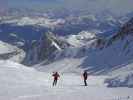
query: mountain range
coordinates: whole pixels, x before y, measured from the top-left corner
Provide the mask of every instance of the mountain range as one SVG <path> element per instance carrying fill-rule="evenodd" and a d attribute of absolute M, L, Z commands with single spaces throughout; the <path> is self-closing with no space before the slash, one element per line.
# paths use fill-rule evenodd
<path fill-rule="evenodd" d="M 67 16 L 62 13 L 60 17 L 57 13 L 50 15 L 49 11 L 48 13 L 43 13 L 42 16 L 34 16 L 28 15 L 20 16 L 8 15 L 0 17 L 0 40 L 2 45 L 8 43 L 6 48 L 13 48 L 14 51 L 10 50 L 12 51 L 6 53 L 2 53 L 0 58 L 6 60 L 11 60 L 15 59 L 15 61 L 25 65 L 33 67 L 38 70 L 41 71 L 49 72 L 57 70 L 61 72 L 71 72 L 78 73 L 82 70 L 87 70 L 89 73 L 97 75 L 102 74 L 107 74 L 124 66 L 122 65 L 132 64 L 133 55 L 132 50 L 132 40 L 133 24 L 132 13 L 130 13 L 125 16 L 117 17 L 110 13 L 101 13 L 104 15 L 94 15 L 90 13 L 86 14 L 82 13 L 75 15 L 71 13 Z M 3 45 L 1 48 L 2 49 Z"/>

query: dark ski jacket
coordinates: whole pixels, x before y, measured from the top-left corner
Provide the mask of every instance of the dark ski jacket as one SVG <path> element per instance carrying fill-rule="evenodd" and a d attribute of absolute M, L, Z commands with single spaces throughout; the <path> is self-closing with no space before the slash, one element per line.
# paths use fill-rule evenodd
<path fill-rule="evenodd" d="M 86 72 L 83 73 L 84 80 L 87 80 L 88 77 L 88 73 Z"/>
<path fill-rule="evenodd" d="M 58 79 L 60 76 L 57 72 L 52 75 L 54 78 L 54 80 L 58 80 Z"/>

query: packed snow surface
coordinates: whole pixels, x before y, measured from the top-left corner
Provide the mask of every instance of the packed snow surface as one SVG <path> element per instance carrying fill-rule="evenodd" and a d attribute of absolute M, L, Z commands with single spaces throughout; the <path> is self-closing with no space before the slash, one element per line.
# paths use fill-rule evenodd
<path fill-rule="evenodd" d="M 107 88 L 105 83 L 104 85 L 104 79 L 108 76 L 89 76 L 88 81 L 88 85 L 86 88 L 83 84 L 82 78 L 80 74 L 68 73 L 59 72 L 61 77 L 60 77 L 58 85 L 56 87 L 52 87 L 52 80 L 51 73 L 41 72 L 38 71 L 32 68 L 28 68 L 20 64 L 15 63 L 10 61 L 6 61 L 2 60 L 4 61 L 0 61 L 0 90 L 1 88 L 0 95 L 0 100 L 69 100 L 96 100 L 133 100 L 133 89 L 131 88 Z"/>

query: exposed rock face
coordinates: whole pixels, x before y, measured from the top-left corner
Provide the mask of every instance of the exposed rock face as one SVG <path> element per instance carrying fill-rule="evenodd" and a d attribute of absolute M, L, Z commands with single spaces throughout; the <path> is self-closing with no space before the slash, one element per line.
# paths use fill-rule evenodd
<path fill-rule="evenodd" d="M 60 40 L 62 39 L 56 37 L 53 33 L 49 32 L 46 33 L 45 32 L 41 38 L 40 38 L 39 42 L 36 42 L 36 41 L 32 43 L 32 45 L 31 49 L 27 55 L 26 59 L 27 58 L 24 63 L 30 65 L 36 64 L 42 61 L 48 61 L 50 59 L 51 62 L 53 58 L 54 60 L 54 56 L 56 56 L 56 54 L 59 50 L 60 51 L 68 46 L 69 46 L 69 44 L 63 40 Z"/>
<path fill-rule="evenodd" d="M 125 23 L 121 29 L 120 28 L 119 32 L 110 38 L 109 43 L 108 45 L 112 44 L 112 42 L 119 39 L 123 39 L 128 35 L 132 36 L 133 32 L 133 18 L 131 19 L 126 23 Z"/>

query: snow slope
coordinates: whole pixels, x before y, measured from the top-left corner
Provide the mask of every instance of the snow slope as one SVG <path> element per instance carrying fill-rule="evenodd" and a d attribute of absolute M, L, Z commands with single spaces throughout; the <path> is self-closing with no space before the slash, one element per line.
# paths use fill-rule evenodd
<path fill-rule="evenodd" d="M 112 76 L 111 77 L 106 79 L 105 82 L 106 83 L 108 84 L 108 87 L 133 87 L 133 63 L 131 62 L 130 64 L 130 62 L 127 64 L 122 65 L 122 67 L 117 69 L 118 70 L 113 70 L 108 74 Z"/>
<path fill-rule="evenodd" d="M 105 74 L 109 72 L 113 69 L 117 69 L 117 66 L 119 66 L 128 62 L 133 59 L 133 52 L 131 52 L 133 49 L 133 39 L 131 35 L 129 35 L 124 38 L 125 39 L 119 39 L 112 43 L 111 45 L 107 46 L 109 42 L 110 41 L 106 41 L 105 44 L 97 44 L 97 39 L 93 38 L 95 39 L 89 40 L 90 39 L 84 40 L 85 39 L 81 40 L 78 39 L 76 40 L 80 43 L 75 45 L 75 43 L 76 41 L 72 41 L 71 44 L 73 46 L 70 46 L 64 49 L 59 52 L 56 52 L 55 57 L 53 57 L 54 61 L 51 62 L 47 65 L 44 64 L 46 63 L 41 63 L 40 65 L 36 65 L 35 68 L 45 71 L 50 71 L 50 72 L 55 70 L 60 71 L 69 72 L 77 72 L 77 70 L 83 70 L 85 69 L 89 71 L 90 72 L 97 74 Z M 68 38 L 69 43 L 72 40 Z M 84 42 L 82 41 L 86 41 L 83 43 L 86 45 L 80 45 Z M 57 65 L 57 66 L 54 65 L 58 64 Z"/>
<path fill-rule="evenodd" d="M 12 46 L 1 41 L 0 42 L 0 54 L 12 52 L 14 51 L 14 48 L 10 47 Z"/>
<path fill-rule="evenodd" d="M 0 95 L 0 100 L 54 100 L 75 100 L 73 99 L 80 100 L 90 100 L 88 99 L 95 100 L 132 100 L 133 98 L 133 94 L 132 96 L 133 89 L 127 88 L 107 88 L 103 82 L 106 77 L 104 76 L 89 76 L 88 82 L 88 86 L 86 87 L 83 86 L 83 84 L 81 76 L 78 74 L 74 74 L 68 73 L 70 74 L 61 73 L 61 75 L 58 86 L 57 87 L 53 87 L 51 86 L 52 82 L 52 78 L 50 74 L 50 73 L 39 72 L 31 68 L 28 68 L 20 64 L 15 63 L 10 61 L 0 61 L 0 90 L 1 88 Z"/>
<path fill-rule="evenodd" d="M 25 52 L 21 49 L 17 48 L 17 47 L 4 42 L 0 41 L 0 59 L 3 59 L 1 60 L 5 59 L 5 60 L 9 59 L 13 61 L 20 62 L 22 62 L 25 56 Z"/>
<path fill-rule="evenodd" d="M 40 71 L 46 72 L 50 72 L 59 71 L 65 73 L 79 73 L 84 69 L 78 68 L 76 67 L 78 66 L 83 62 L 84 58 L 80 59 L 69 58 L 65 58 L 61 60 L 57 60 L 56 62 L 51 63 L 47 65 L 44 65 L 43 63 L 35 65 L 34 68 Z"/>

